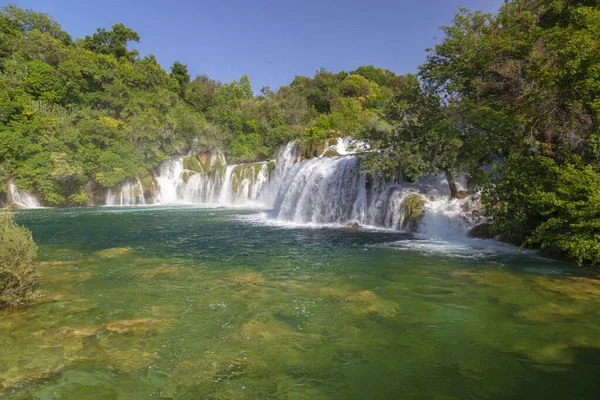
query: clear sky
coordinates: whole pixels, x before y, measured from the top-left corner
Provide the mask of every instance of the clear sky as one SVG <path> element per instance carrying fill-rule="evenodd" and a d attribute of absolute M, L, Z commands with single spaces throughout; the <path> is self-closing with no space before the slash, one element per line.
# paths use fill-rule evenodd
<path fill-rule="evenodd" d="M 372 65 L 391 70 L 399 74 L 415 72 L 426 56 L 425 49 L 439 42 L 443 36 L 438 27 L 450 23 L 458 6 L 494 12 L 503 4 L 502 0 L 246 0 L 13 0 L 0 0 L 1 6 L 9 3 L 50 14 L 74 37 L 83 37 L 101 27 L 109 28 L 120 21 L 140 34 L 141 42 L 130 47 L 138 49 L 142 55 L 152 52 L 167 71 L 176 59 L 187 65 L 191 75 L 204 74 L 224 82 L 229 82 L 245 74 L 249 76 L 256 93 L 265 84 L 274 89 L 291 82 L 295 75 L 311 76 L 321 67 L 337 72 L 342 70 L 349 71 L 361 65 Z"/>

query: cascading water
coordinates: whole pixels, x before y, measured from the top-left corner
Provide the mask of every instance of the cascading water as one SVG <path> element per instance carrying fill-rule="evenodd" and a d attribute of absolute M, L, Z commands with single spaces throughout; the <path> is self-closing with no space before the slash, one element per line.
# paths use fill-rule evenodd
<path fill-rule="evenodd" d="M 146 203 L 144 195 L 144 190 L 140 179 L 129 180 L 121 184 L 119 190 L 115 191 L 111 189 L 108 190 L 106 198 L 106 204 L 114 206 L 124 206 L 145 205 Z"/>
<path fill-rule="evenodd" d="M 9 194 L 11 202 L 23 208 L 39 208 L 41 207 L 38 201 L 35 196 L 30 193 L 26 192 L 20 192 L 12 180 L 10 180 L 8 185 L 9 189 Z"/>
<path fill-rule="evenodd" d="M 319 158 L 304 160 L 293 142 L 286 145 L 279 152 L 275 161 L 234 165 L 228 165 L 222 153 L 214 152 L 210 155 L 178 157 L 163 162 L 156 171 L 155 179 L 156 187 L 152 201 L 158 204 L 179 203 L 230 206 L 250 206 L 270 209 L 266 214 L 273 219 L 299 224 L 328 224 L 343 225 L 354 223 L 361 225 L 401 230 L 406 228 L 405 202 L 409 195 L 418 194 L 423 201 L 423 216 L 419 224 L 419 231 L 438 237 L 456 235 L 456 229 L 465 230 L 465 206 L 470 200 L 451 200 L 445 176 L 441 175 L 425 177 L 415 184 L 385 180 L 375 176 L 369 176 L 361 171 L 360 160 L 354 153 L 369 148 L 364 144 L 349 138 L 344 138 L 329 146 Z M 109 192 L 106 204 L 117 205 L 144 204 L 143 190 L 139 181 L 124 183 L 118 193 Z M 324 156 L 332 150 L 339 155 L 331 157 Z M 462 189 L 461 181 L 457 179 L 458 187 Z"/>
<path fill-rule="evenodd" d="M 264 184 L 268 181 L 268 162 L 234 165 L 227 165 L 225 158 L 222 153 L 214 152 L 210 156 L 210 162 L 205 163 L 206 168 L 202 167 L 199 161 L 191 156 L 187 156 L 189 161 L 198 170 L 186 169 L 186 157 L 175 157 L 160 164 L 156 175 L 157 189 L 155 195 L 155 203 L 163 204 L 174 203 L 203 204 L 231 206 L 245 204 L 252 201 L 256 201 Z"/>

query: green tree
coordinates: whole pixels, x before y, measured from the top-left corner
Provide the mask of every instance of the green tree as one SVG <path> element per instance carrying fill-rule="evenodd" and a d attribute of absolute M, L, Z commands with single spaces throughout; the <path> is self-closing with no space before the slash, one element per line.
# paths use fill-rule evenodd
<path fill-rule="evenodd" d="M 186 87 L 190 81 L 190 76 L 187 69 L 187 65 L 184 64 L 176 60 L 171 67 L 170 77 L 176 81 L 178 85 L 178 93 L 183 97 L 185 93 Z"/>
<path fill-rule="evenodd" d="M 560 164 L 551 158 L 543 156 L 521 156 L 513 155 L 507 161 L 502 171 L 486 189 L 483 199 L 488 211 L 493 232 L 499 234 L 502 239 L 522 246 L 542 249 L 549 254 L 582 263 L 600 263 L 600 175 L 576 156 Z"/>
<path fill-rule="evenodd" d="M 132 62 L 139 54 L 136 50 L 127 50 L 128 42 L 132 41 L 139 42 L 140 38 L 138 33 L 127 27 L 123 23 L 112 25 L 112 30 L 107 30 L 103 28 L 98 28 L 96 32 L 92 36 L 88 36 L 80 43 L 83 47 L 96 53 L 109 55 L 113 55 L 117 59 L 123 57 Z"/>

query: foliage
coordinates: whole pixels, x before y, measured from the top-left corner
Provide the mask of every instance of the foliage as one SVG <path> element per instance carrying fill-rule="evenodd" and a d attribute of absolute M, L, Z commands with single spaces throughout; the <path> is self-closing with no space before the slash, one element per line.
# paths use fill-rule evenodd
<path fill-rule="evenodd" d="M 10 307 L 15 306 L 32 299 L 37 296 L 37 282 L 38 275 L 33 261 L 36 255 L 37 248 L 32 238 L 30 231 L 23 227 L 19 226 L 13 221 L 12 214 L 8 211 L 0 211 L 0 307 Z"/>
<path fill-rule="evenodd" d="M 508 159 L 501 176 L 497 176 L 492 185 L 487 187 L 483 199 L 491 219 L 493 232 L 500 234 L 503 239 L 526 247 L 541 248 L 556 255 L 582 263 L 600 263 L 600 175 L 589 166 L 584 164 L 577 155 L 561 163 L 544 156 L 514 156 Z"/>
<path fill-rule="evenodd" d="M 408 195 L 404 201 L 403 205 L 404 209 L 403 216 L 403 228 L 411 232 L 415 232 L 417 230 L 420 219 L 422 219 L 425 202 L 421 195 L 413 193 Z"/>

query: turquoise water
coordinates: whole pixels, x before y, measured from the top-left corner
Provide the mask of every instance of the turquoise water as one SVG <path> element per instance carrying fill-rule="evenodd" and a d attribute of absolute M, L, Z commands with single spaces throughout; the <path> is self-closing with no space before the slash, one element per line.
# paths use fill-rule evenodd
<path fill-rule="evenodd" d="M 37 304 L 0 312 L 0 397 L 19 399 L 150 399 L 410 399 L 597 398 L 600 367 L 600 283 L 592 269 L 570 267 L 490 242 L 449 242 L 424 240 L 400 233 L 274 226 L 263 222 L 256 212 L 213 209 L 157 208 L 128 208 L 50 209 L 17 212 L 17 221 L 31 229 L 40 248 L 38 258 L 45 295 Z"/>

